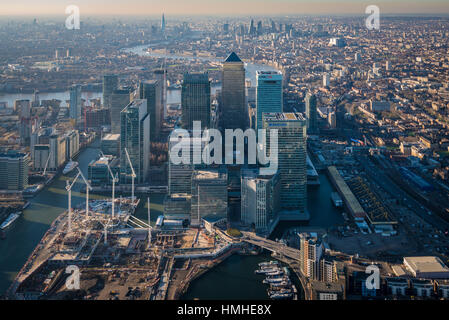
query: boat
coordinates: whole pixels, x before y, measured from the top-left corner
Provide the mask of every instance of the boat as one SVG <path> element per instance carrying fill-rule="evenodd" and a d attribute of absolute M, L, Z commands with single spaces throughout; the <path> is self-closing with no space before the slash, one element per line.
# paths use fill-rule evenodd
<path fill-rule="evenodd" d="M 274 260 L 267 262 L 262 262 L 257 265 L 262 268 L 265 267 L 272 266 L 276 266 L 280 263 L 278 261 Z"/>
<path fill-rule="evenodd" d="M 270 284 L 271 288 L 279 288 L 286 287 L 291 285 L 291 281 L 289 280 L 285 280 L 285 281 L 277 283 L 272 283 Z"/>
<path fill-rule="evenodd" d="M 9 227 L 12 223 L 20 217 L 21 213 L 22 212 L 17 212 L 9 215 L 7 219 L 0 225 L 0 230 L 4 230 Z"/>
<path fill-rule="evenodd" d="M 269 296 L 271 300 L 272 299 L 278 300 L 283 299 L 289 299 L 293 298 L 293 293 L 274 293 Z"/>
<path fill-rule="evenodd" d="M 23 210 L 27 209 L 29 207 L 30 203 L 28 200 L 23 207 Z"/>
<path fill-rule="evenodd" d="M 343 206 L 343 202 L 341 198 L 337 192 L 332 192 L 331 195 L 331 199 L 335 207 L 341 207 Z"/>
<path fill-rule="evenodd" d="M 269 276 L 283 276 L 284 274 L 284 272 L 283 271 L 278 269 L 279 270 L 276 270 L 271 272 L 267 272 L 266 275 Z"/>
<path fill-rule="evenodd" d="M 265 284 L 280 283 L 281 283 L 288 280 L 288 278 L 284 277 L 270 277 L 263 280 L 264 285 Z"/>
<path fill-rule="evenodd" d="M 272 290 L 268 289 L 267 291 L 269 296 L 271 296 L 275 294 L 288 294 L 293 293 L 293 289 L 291 288 L 283 288 L 285 289 Z"/>
<path fill-rule="evenodd" d="M 65 175 L 69 173 L 77 167 L 78 167 L 79 163 L 75 161 L 70 160 L 66 165 L 63 170 L 63 174 Z"/>
<path fill-rule="evenodd" d="M 276 267 L 276 268 L 265 267 L 264 269 L 262 266 L 262 268 L 255 270 L 255 274 L 266 274 L 276 272 L 280 270 Z"/>

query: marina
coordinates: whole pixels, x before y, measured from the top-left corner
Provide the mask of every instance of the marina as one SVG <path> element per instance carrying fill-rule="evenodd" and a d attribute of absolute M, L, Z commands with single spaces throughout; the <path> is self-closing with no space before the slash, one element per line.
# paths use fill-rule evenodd
<path fill-rule="evenodd" d="M 274 261 L 265 262 L 259 263 L 259 269 L 255 269 L 255 274 L 260 274 L 265 275 L 265 279 L 261 282 L 269 286 L 267 290 L 268 297 L 273 300 L 293 299 L 296 300 L 298 299 L 297 294 L 297 290 L 295 286 L 291 281 L 289 277 L 290 273 L 287 267 L 282 267 L 278 262 Z"/>

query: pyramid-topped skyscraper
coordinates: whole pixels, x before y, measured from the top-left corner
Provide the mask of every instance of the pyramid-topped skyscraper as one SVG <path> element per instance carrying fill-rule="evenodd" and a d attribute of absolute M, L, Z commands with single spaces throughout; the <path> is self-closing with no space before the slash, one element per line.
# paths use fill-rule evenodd
<path fill-rule="evenodd" d="M 232 52 L 223 63 L 222 78 L 222 105 L 221 109 L 222 125 L 222 129 L 235 129 L 240 128 L 244 130 L 246 126 L 246 121 L 247 115 L 245 105 L 245 71 L 244 64 L 234 51 Z"/>

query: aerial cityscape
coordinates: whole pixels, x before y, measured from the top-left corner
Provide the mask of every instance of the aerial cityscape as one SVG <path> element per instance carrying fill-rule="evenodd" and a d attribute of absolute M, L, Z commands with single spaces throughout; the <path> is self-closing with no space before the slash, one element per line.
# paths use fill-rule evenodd
<path fill-rule="evenodd" d="M 431 0 L 424 9 L 419 2 L 398 0 L 370 4 L 356 0 L 344 1 L 334 15 L 334 3 L 281 0 L 277 10 L 272 0 L 262 0 L 268 7 L 253 9 L 255 1 L 242 0 L 240 14 L 232 14 L 213 0 L 202 8 L 199 0 L 192 1 L 198 13 L 175 0 L 131 12 L 128 6 L 139 4 L 140 0 L 117 4 L 99 13 L 100 1 L 64 3 L 52 8 L 52 0 L 43 0 L 41 8 L 22 14 L 15 3 L 0 9 L 0 253 L 0 300 L 286 300 L 292 304 L 299 300 L 449 300 L 449 2 Z M 30 7 L 34 2 L 19 0 Z"/>

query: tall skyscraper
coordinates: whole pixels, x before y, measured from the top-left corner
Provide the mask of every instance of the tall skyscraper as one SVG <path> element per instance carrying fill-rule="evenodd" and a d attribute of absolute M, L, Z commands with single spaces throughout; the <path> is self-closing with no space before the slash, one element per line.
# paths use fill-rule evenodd
<path fill-rule="evenodd" d="M 150 149 L 150 125 L 149 116 L 147 110 L 147 101 L 144 99 L 137 99 L 133 101 L 121 111 L 121 129 L 120 166 L 120 176 L 122 183 L 131 184 L 131 174 L 132 172 L 126 156 L 125 149 L 126 148 L 129 154 L 132 165 L 136 175 L 135 183 L 143 183 L 146 181 L 149 171 Z"/>
<path fill-rule="evenodd" d="M 307 129 L 308 133 L 317 133 L 318 128 L 317 119 L 317 100 L 315 95 L 309 92 L 306 96 L 305 101 L 305 105 L 307 124 Z"/>
<path fill-rule="evenodd" d="M 110 106 L 111 122 L 111 133 L 116 134 L 120 134 L 121 130 L 120 129 L 121 120 L 120 119 L 120 114 L 123 109 L 130 103 L 131 95 L 131 88 L 124 88 L 122 89 L 118 89 L 113 91 L 108 97 Z"/>
<path fill-rule="evenodd" d="M 190 140 L 190 163 L 185 163 L 175 164 L 169 158 L 168 165 L 168 181 L 169 195 L 173 194 L 182 193 L 191 194 L 192 173 L 195 168 L 202 168 L 205 166 L 201 164 L 193 164 L 194 155 L 201 157 L 201 150 L 203 150 L 206 144 L 206 140 L 201 138 L 193 137 Z M 172 150 L 172 147 L 178 143 L 178 139 L 175 137 L 170 135 L 168 144 L 169 148 L 168 150 Z M 201 148 L 198 150 L 192 146 L 201 144 Z M 169 156 L 170 158 L 170 151 Z"/>
<path fill-rule="evenodd" d="M 306 137 L 306 121 L 302 114 L 298 113 L 264 113 L 263 128 L 267 129 L 267 148 L 270 150 L 270 135 L 268 129 L 278 129 L 278 169 L 281 179 L 281 189 L 280 196 L 282 209 L 288 211 L 293 211 L 292 214 L 303 213 L 306 211 L 307 188 Z"/>
<path fill-rule="evenodd" d="M 246 128 L 246 121 L 245 92 L 245 71 L 244 64 L 240 59 L 235 52 L 232 52 L 223 63 L 222 80 L 222 105 L 221 109 L 222 125 L 223 129 L 235 129 L 239 128 L 243 130 Z"/>
<path fill-rule="evenodd" d="M 70 115 L 70 119 L 72 119 L 78 122 L 81 120 L 81 103 L 82 105 L 81 97 L 82 89 L 80 85 L 75 85 L 71 87 L 70 92 L 70 107 L 69 111 Z"/>
<path fill-rule="evenodd" d="M 161 92 L 160 88 L 163 84 L 156 80 L 149 80 L 140 83 L 139 88 L 139 95 L 140 99 L 147 99 L 147 111 L 150 117 L 150 137 L 151 141 L 156 141 L 160 134 L 161 120 L 161 98 L 160 96 Z"/>
<path fill-rule="evenodd" d="M 322 242 L 317 236 L 316 234 L 301 233 L 299 236 L 300 238 L 300 267 L 304 275 L 311 279 L 316 280 L 320 280 L 320 261 L 324 250 Z"/>
<path fill-rule="evenodd" d="M 207 72 L 205 73 L 188 73 L 184 74 L 184 79 L 182 85 L 181 99 L 182 115 L 182 126 L 186 129 L 193 129 L 193 121 L 201 121 L 201 128 L 210 127 L 210 121 L 211 93 L 210 83 Z"/>
<path fill-rule="evenodd" d="M 16 100 L 14 104 L 14 109 L 18 111 L 20 115 L 19 126 L 20 142 L 22 146 L 27 146 L 30 144 L 31 130 L 31 104 L 30 100 Z"/>
<path fill-rule="evenodd" d="M 267 231 L 267 229 L 270 225 L 270 222 L 274 220 L 280 208 L 279 194 L 280 190 L 280 177 L 278 173 L 274 175 L 266 176 L 259 175 L 258 169 L 249 169 L 245 170 L 242 170 L 241 183 L 241 220 L 246 224 L 254 227 L 257 232 L 262 231 Z"/>
<path fill-rule="evenodd" d="M 227 172 L 224 170 L 208 169 L 210 170 L 195 170 L 192 174 L 191 197 L 191 225 L 199 225 L 202 218 L 210 218 L 215 220 L 227 218 L 228 200 L 227 182 L 228 182 Z"/>
<path fill-rule="evenodd" d="M 167 83 L 166 76 L 167 72 L 165 68 L 163 69 L 158 69 L 154 71 L 155 77 L 157 81 L 161 84 L 157 87 L 159 91 L 160 101 L 160 106 L 161 110 L 159 111 L 160 115 L 160 123 L 162 124 L 167 115 L 166 100 L 166 81 Z"/>
<path fill-rule="evenodd" d="M 263 113 L 277 113 L 283 111 L 282 74 L 278 71 L 256 71 L 256 80 L 257 84 L 256 91 L 256 108 L 257 116 L 256 129 L 261 129 L 263 125 L 262 120 Z"/>
<path fill-rule="evenodd" d="M 118 89 L 118 77 L 119 76 L 110 74 L 108 75 L 104 75 L 103 78 L 103 105 L 108 108 L 112 107 L 111 106 L 110 103 L 110 98 L 113 92 L 113 91 Z"/>

